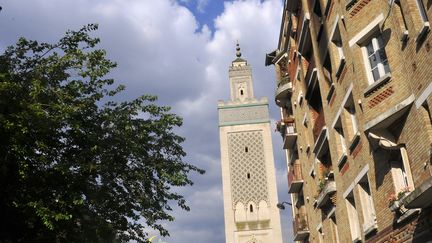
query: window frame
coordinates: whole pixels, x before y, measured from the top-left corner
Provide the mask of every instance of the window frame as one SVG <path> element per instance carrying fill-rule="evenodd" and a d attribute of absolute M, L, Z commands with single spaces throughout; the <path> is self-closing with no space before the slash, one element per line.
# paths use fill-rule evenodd
<path fill-rule="evenodd" d="M 329 40 L 331 48 L 330 48 L 332 52 L 337 52 L 332 54 L 331 56 L 335 65 L 335 74 L 338 79 L 345 65 L 345 56 L 343 47 L 343 43 L 339 25 L 339 20 L 340 18 L 338 14 L 335 19 L 335 23 L 332 27 L 330 36 Z"/>
<path fill-rule="evenodd" d="M 334 132 L 336 137 L 338 158 L 337 165 L 340 171 L 342 169 L 345 164 L 348 153 L 348 148 L 344 130 L 342 123 L 342 116 L 338 115 L 333 125 Z"/>
<path fill-rule="evenodd" d="M 347 94 L 347 99 L 344 99 L 345 103 L 342 104 L 343 108 L 343 114 L 342 114 L 346 129 L 344 131 L 346 132 L 345 137 L 349 142 L 350 146 L 355 139 L 359 131 L 359 124 L 356 117 L 356 110 L 352 90 L 348 90 L 350 91 Z"/>
<path fill-rule="evenodd" d="M 402 146 L 402 147 L 399 148 L 400 158 L 400 165 L 404 168 L 400 168 L 401 171 L 399 172 L 399 168 L 395 168 L 392 163 L 398 161 L 393 161 L 389 160 L 394 189 L 396 194 L 406 189 L 407 187 L 410 191 L 414 190 L 414 184 L 411 171 L 409 159 L 407 153 L 406 148 Z"/>
<path fill-rule="evenodd" d="M 366 70 L 369 85 L 373 84 L 376 82 L 378 82 L 387 75 L 391 73 L 389 62 L 386 52 L 381 33 L 376 33 L 369 38 L 361 45 L 361 49 L 364 61 L 364 65 Z M 378 72 L 378 77 L 374 77 L 374 71 L 375 67 Z M 373 57 L 377 60 L 375 65 L 370 61 Z M 372 47 L 373 53 L 369 54 L 368 47 Z M 385 60 L 382 55 L 383 53 L 385 57 Z M 383 64 L 387 62 L 387 65 Z"/>
<path fill-rule="evenodd" d="M 419 14 L 423 22 L 423 23 L 427 23 L 429 22 L 427 14 L 427 12 L 422 1 L 423 0 L 415 0 L 417 5 L 418 11 L 419 9 Z"/>
<path fill-rule="evenodd" d="M 367 172 L 360 180 L 357 185 L 357 189 L 359 194 L 361 206 L 361 209 L 363 217 L 363 231 L 365 234 L 372 229 L 376 228 L 376 214 L 375 207 L 373 201 L 372 193 L 369 181 L 368 174 Z M 367 185 L 368 189 L 363 187 Z"/>
<path fill-rule="evenodd" d="M 345 198 L 345 202 L 347 210 L 348 216 L 349 225 L 350 229 L 350 233 L 351 239 L 353 242 L 358 240 L 361 239 L 361 235 L 362 235 L 360 226 L 359 217 L 354 196 L 354 192 L 352 190 Z"/>

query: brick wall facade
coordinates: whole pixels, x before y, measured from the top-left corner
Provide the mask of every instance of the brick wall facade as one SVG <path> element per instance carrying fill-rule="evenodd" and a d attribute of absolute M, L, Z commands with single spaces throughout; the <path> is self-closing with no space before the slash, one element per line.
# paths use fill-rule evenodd
<path fill-rule="evenodd" d="M 302 191 L 293 198 L 304 198 L 300 206 L 306 210 L 309 233 L 304 241 L 315 242 L 352 242 L 354 233 L 352 220 L 358 220 L 360 227 L 358 234 L 361 242 L 410 242 L 414 240 L 432 239 L 432 213 L 430 209 L 406 210 L 402 207 L 392 212 L 388 199 L 390 195 L 400 192 L 394 161 L 403 161 L 412 179 L 411 192 L 431 177 L 432 129 L 431 121 L 432 101 L 431 89 L 432 77 L 432 35 L 420 13 L 418 2 L 422 3 L 428 19 L 432 22 L 432 1 L 425 0 L 400 0 L 389 5 L 389 1 L 371 0 L 344 1 L 338 0 L 288 0 L 285 4 L 285 19 L 281 23 L 298 27 L 284 37 L 289 43 L 288 55 L 272 62 L 276 66 L 286 64 L 293 87 L 288 104 L 281 104 L 281 109 L 290 111 L 295 118 L 298 137 L 296 145 L 289 149 L 288 154 L 294 150 L 298 151 L 304 182 Z M 374 40 L 385 52 L 390 70 L 380 69 L 381 80 L 373 81 L 366 46 Z M 329 200 L 321 205 L 317 201 L 326 181 L 336 181 L 336 192 L 329 192 Z M 322 142 L 314 124 L 317 117 L 316 107 L 322 107 L 322 112 L 325 135 Z M 333 173 L 321 175 L 320 158 L 327 150 L 330 155 L 325 158 L 332 163 Z M 358 219 L 350 218 L 347 207 L 347 196 L 350 192 L 354 197 Z M 309 64 L 317 68 L 316 83 L 306 80 Z M 373 209 L 368 204 L 366 194 L 359 189 L 361 183 L 368 183 Z M 340 135 L 334 127 L 339 118 L 345 141 L 341 141 Z M 338 69 L 341 62 L 338 47 L 342 49 L 344 65 Z M 375 211 L 375 221 L 371 221 L 368 211 Z M 334 37 L 336 23 L 339 30 L 340 39 Z M 293 202 L 293 214 L 297 212 L 296 202 Z M 295 75 L 300 67 L 300 81 Z M 392 148 L 386 148 L 382 143 L 390 143 Z M 303 27 L 303 22 L 309 18 L 309 24 Z M 406 157 L 403 156 L 402 148 L 406 150 Z M 331 222 L 331 217 L 335 218 L 336 224 Z M 402 38 L 404 32 L 408 38 Z M 355 109 L 346 108 L 350 105 Z M 379 58 L 384 59 L 382 53 Z"/>

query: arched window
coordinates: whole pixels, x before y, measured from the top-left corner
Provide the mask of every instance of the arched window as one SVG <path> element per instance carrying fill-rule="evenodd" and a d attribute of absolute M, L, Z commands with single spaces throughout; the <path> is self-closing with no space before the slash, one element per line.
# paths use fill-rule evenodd
<path fill-rule="evenodd" d="M 244 94 L 243 90 L 240 90 L 240 95 L 244 96 L 242 95 Z"/>
<path fill-rule="evenodd" d="M 246 145 L 245 150 L 246 154 L 248 151 L 248 147 Z"/>
<path fill-rule="evenodd" d="M 251 204 L 249 208 L 251 213 L 253 212 L 253 205 Z"/>
<path fill-rule="evenodd" d="M 250 179 L 250 173 L 247 173 L 247 178 Z"/>

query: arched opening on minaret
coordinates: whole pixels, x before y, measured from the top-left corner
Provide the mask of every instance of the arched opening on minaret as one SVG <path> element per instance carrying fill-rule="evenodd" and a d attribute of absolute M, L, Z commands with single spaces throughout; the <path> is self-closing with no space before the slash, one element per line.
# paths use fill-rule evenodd
<path fill-rule="evenodd" d="M 251 203 L 249 208 L 251 213 L 253 212 L 253 205 Z"/>
<path fill-rule="evenodd" d="M 246 145 L 245 150 L 246 154 L 248 151 L 248 147 Z"/>
<path fill-rule="evenodd" d="M 240 90 L 240 95 L 243 96 L 244 94 L 243 90 Z"/>
<path fill-rule="evenodd" d="M 250 179 L 250 173 L 247 173 L 247 178 Z"/>

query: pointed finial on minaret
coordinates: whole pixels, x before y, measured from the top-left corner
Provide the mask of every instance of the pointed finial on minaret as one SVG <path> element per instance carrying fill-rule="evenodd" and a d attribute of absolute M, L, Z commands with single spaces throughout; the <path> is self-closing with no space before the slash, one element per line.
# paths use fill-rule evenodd
<path fill-rule="evenodd" d="M 237 57 L 241 57 L 240 47 L 237 39 L 236 50 L 236 55 Z"/>

